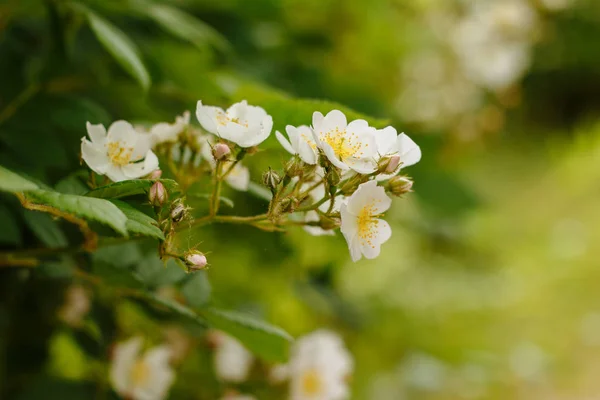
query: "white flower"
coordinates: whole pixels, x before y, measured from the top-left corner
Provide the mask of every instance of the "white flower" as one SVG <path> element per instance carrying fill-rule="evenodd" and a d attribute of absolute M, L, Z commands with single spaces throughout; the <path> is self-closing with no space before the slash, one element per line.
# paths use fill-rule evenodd
<path fill-rule="evenodd" d="M 147 350 L 142 357 L 140 353 L 143 341 L 141 337 L 135 337 L 115 346 L 113 359 L 110 372 L 110 379 L 114 388 L 119 395 L 134 400 L 158 400 L 166 398 L 169 389 L 175 378 L 174 372 L 168 363 L 172 353 L 167 346 L 160 346 Z"/>
<path fill-rule="evenodd" d="M 59 316 L 66 324 L 73 326 L 80 326 L 84 317 L 90 311 L 90 300 L 89 295 L 86 289 L 79 285 L 72 285 L 67 289 L 65 299 L 66 300 L 59 312 Z"/>
<path fill-rule="evenodd" d="M 289 365 L 290 389 L 290 400 L 339 400 L 346 399 L 349 395 L 349 389 L 346 381 L 353 369 L 353 361 L 339 336 L 329 331 L 319 330 L 297 340 L 293 345 Z"/>
<path fill-rule="evenodd" d="M 316 141 L 318 145 L 323 151 L 331 163 L 344 171 L 351 169 L 362 174 L 368 174 L 374 172 L 376 168 L 375 157 L 377 153 L 375 137 L 375 128 L 370 127 L 365 120 L 354 120 L 348 124 L 345 116 L 340 110 L 334 110 L 324 116 L 319 112 L 313 113 L 313 129 Z"/>
<path fill-rule="evenodd" d="M 268 138 L 273 126 L 273 121 L 271 116 L 267 114 L 265 110 L 260 107 L 248 105 L 245 100 L 233 105 L 225 111 L 219 107 L 209 106 L 204 106 L 201 101 L 198 101 L 196 113 L 199 122 L 205 130 L 219 137 L 235 143 L 244 148 L 258 145 Z"/>
<path fill-rule="evenodd" d="M 108 176 L 113 182 L 139 178 L 150 173 L 158 168 L 158 157 L 150 150 L 151 144 L 148 136 L 138 132 L 127 121 L 116 121 L 108 128 L 108 134 L 103 124 L 93 125 L 87 122 L 87 131 L 91 141 L 84 137 L 81 144 L 82 158 L 92 170 L 98 174 Z"/>
<path fill-rule="evenodd" d="M 250 170 L 238 161 L 234 166 L 234 161 L 221 161 L 222 167 L 222 174 L 232 168 L 225 178 L 225 182 L 234 189 L 241 191 L 247 191 L 250 183 Z M 201 144 L 201 152 L 202 156 L 211 166 L 214 170 L 216 162 L 212 153 L 211 142 L 210 140 L 205 140 L 203 144 Z"/>
<path fill-rule="evenodd" d="M 400 164 L 396 170 L 390 174 L 381 174 L 376 178 L 379 180 L 385 180 L 397 174 L 401 168 L 413 165 L 420 161 L 421 157 L 421 151 L 419 146 L 409 137 L 406 134 L 402 133 L 398 135 L 396 129 L 390 126 L 389 126 L 381 130 L 378 130 L 376 136 L 377 148 L 380 158 L 396 155 L 400 156 Z"/>
<path fill-rule="evenodd" d="M 214 355 L 214 361 L 215 373 L 221 380 L 226 381 L 239 383 L 245 381 L 248 375 L 254 359 L 253 355 L 238 341 L 232 337 L 221 332 L 212 332 L 212 338 L 216 344 L 216 349 Z"/>
<path fill-rule="evenodd" d="M 385 193 L 384 188 L 377 186 L 377 181 L 370 181 L 360 185 L 357 190 L 353 193 L 341 207 L 340 211 L 341 215 L 341 230 L 348 244 L 352 260 L 356 262 L 364 255 L 367 259 L 372 259 L 378 256 L 380 252 L 380 246 L 391 237 L 391 229 L 388 223 L 378 217 L 389 208 L 391 204 L 391 200 Z"/>
<path fill-rule="evenodd" d="M 289 142 L 278 130 L 275 133 L 278 140 L 285 150 L 292 154 L 296 154 L 306 163 L 312 165 L 316 164 L 318 158 L 317 147 L 312 130 L 310 127 L 304 125 L 296 127 L 287 124 L 286 128 L 286 132 L 289 138 Z"/>
<path fill-rule="evenodd" d="M 189 126 L 190 120 L 190 111 L 185 111 L 181 116 L 177 116 L 175 122 L 171 124 L 164 122 L 153 125 L 148 132 L 151 136 L 153 145 L 169 142 L 175 142 L 178 140 L 178 136 Z"/>

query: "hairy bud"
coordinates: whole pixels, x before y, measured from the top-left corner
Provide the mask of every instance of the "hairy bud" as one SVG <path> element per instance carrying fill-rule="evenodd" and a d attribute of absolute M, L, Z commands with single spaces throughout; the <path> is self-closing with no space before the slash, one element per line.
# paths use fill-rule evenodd
<path fill-rule="evenodd" d="M 400 165 L 401 160 L 399 155 L 396 154 L 394 155 L 384 157 L 379 161 L 378 166 L 377 172 L 387 174 L 392 174 L 397 171 L 397 170 Z"/>
<path fill-rule="evenodd" d="M 304 171 L 305 167 L 305 163 L 296 156 L 295 156 L 285 164 L 285 172 L 286 176 L 290 177 L 294 177 L 302 175 Z"/>
<path fill-rule="evenodd" d="M 296 198 L 291 196 L 285 198 L 281 201 L 280 206 L 279 208 L 281 213 L 291 213 L 295 211 L 299 204 L 299 200 Z"/>
<path fill-rule="evenodd" d="M 184 258 L 187 266 L 190 271 L 194 271 L 199 270 L 205 268 L 207 264 L 207 260 L 206 256 L 202 253 L 197 251 L 190 251 L 185 254 Z"/>
<path fill-rule="evenodd" d="M 212 154 L 215 160 L 222 160 L 226 158 L 231 152 L 230 147 L 223 143 L 217 143 L 212 149 Z"/>
<path fill-rule="evenodd" d="M 178 199 L 172 204 L 171 208 L 170 213 L 171 220 L 176 223 L 180 222 L 188 216 L 188 207 L 186 207 L 181 199 Z"/>
<path fill-rule="evenodd" d="M 339 218 L 331 217 L 327 217 L 321 216 L 319 221 L 319 225 L 322 229 L 327 230 L 331 230 L 339 228 L 341 224 L 341 222 Z"/>
<path fill-rule="evenodd" d="M 152 206 L 160 207 L 166 203 L 168 199 L 168 194 L 166 189 L 160 181 L 156 181 L 151 187 L 148 194 L 149 201 Z"/>
<path fill-rule="evenodd" d="M 156 170 L 155 170 L 149 175 L 149 179 L 156 180 L 160 179 L 162 175 L 162 170 L 158 169 Z"/>
<path fill-rule="evenodd" d="M 326 179 L 330 187 L 334 187 L 338 185 L 341 180 L 340 172 L 335 168 L 329 168 L 326 172 Z"/>
<path fill-rule="evenodd" d="M 270 189 L 273 194 L 277 191 L 277 187 L 281 181 L 281 177 L 274 171 L 269 167 L 269 170 L 263 174 L 262 179 L 265 186 Z"/>
<path fill-rule="evenodd" d="M 395 176 L 388 181 L 388 191 L 392 194 L 396 196 L 401 196 L 404 194 L 412 191 L 413 182 L 410 178 L 403 176 Z"/>

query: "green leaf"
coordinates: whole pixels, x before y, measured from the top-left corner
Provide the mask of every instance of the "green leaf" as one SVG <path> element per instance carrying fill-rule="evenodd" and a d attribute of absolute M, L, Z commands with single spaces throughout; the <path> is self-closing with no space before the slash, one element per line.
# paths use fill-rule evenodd
<path fill-rule="evenodd" d="M 173 284 L 178 282 L 185 278 L 187 274 L 177 263 L 175 260 L 171 259 L 167 260 L 166 266 L 155 253 L 139 262 L 136 269 L 138 277 L 149 287 L 154 288 Z"/>
<path fill-rule="evenodd" d="M 0 167 L 0 190 L 8 192 L 20 192 L 30 190 L 38 189 L 40 187 L 35 183 L 26 179 L 15 173 L 1 166 Z"/>
<path fill-rule="evenodd" d="M 188 277 L 181 287 L 181 292 L 191 306 L 196 308 L 205 306 L 209 299 L 211 294 L 211 286 L 205 271 L 198 271 L 188 276 Z"/>
<path fill-rule="evenodd" d="M 290 342 L 294 339 L 289 334 L 280 328 L 271 325 L 257 319 L 252 316 L 235 312 L 210 308 L 204 310 L 201 315 L 207 320 L 210 325 L 231 335 L 239 340 L 251 351 L 257 355 L 268 361 L 282 362 L 287 360 Z"/>
<path fill-rule="evenodd" d="M 167 5 L 144 2 L 138 2 L 137 10 L 141 13 L 151 18 L 171 34 L 189 42 L 201 49 L 210 44 L 223 51 L 228 51 L 230 46 L 226 39 L 217 31 L 206 23 L 187 13 L 179 9 Z"/>
<path fill-rule="evenodd" d="M 25 210 L 24 217 L 25 221 L 29 227 L 44 244 L 50 247 L 64 247 L 68 245 L 68 240 L 56 221 L 52 219 L 50 215 L 34 211 Z"/>
<path fill-rule="evenodd" d="M 256 196 L 257 197 L 267 201 L 270 202 L 272 198 L 272 193 L 266 188 L 265 187 L 254 182 L 249 182 L 248 188 L 248 192 Z"/>
<path fill-rule="evenodd" d="M 128 232 L 156 238 L 163 241 L 165 238 L 163 232 L 158 228 L 156 220 L 155 220 L 127 203 L 117 200 L 110 200 L 114 204 L 126 215 L 127 219 L 126 225 Z"/>
<path fill-rule="evenodd" d="M 105 48 L 115 59 L 133 78 L 137 80 L 144 90 L 148 90 L 151 83 L 150 77 L 139 55 L 139 52 L 136 46 L 127 36 L 124 32 L 88 8 L 78 3 L 73 6 L 78 10 L 84 13 L 89 23 L 90 27 L 100 42 Z"/>
<path fill-rule="evenodd" d="M 5 244 L 18 245 L 22 242 L 21 238 L 21 234 L 19 225 L 15 217 L 15 214 L 13 210 L 0 203 L 0 243 Z"/>
<path fill-rule="evenodd" d="M 142 281 L 130 270 L 131 269 L 100 262 L 93 264 L 93 274 L 102 278 L 103 283 L 110 286 L 120 287 L 124 287 L 132 289 L 144 289 L 145 287 Z"/>
<path fill-rule="evenodd" d="M 108 199 L 114 199 L 148 193 L 149 189 L 157 180 L 143 179 L 138 179 L 136 180 L 129 180 L 112 183 L 108 185 L 97 188 L 87 193 L 86 196 Z M 175 181 L 168 179 L 160 179 L 161 183 L 165 186 L 169 195 L 179 192 L 178 186 Z"/>
<path fill-rule="evenodd" d="M 87 220 L 99 222 L 109 226 L 126 237 L 127 235 L 126 223 L 128 219 L 125 215 L 117 206 L 106 200 L 67 194 L 38 189 L 26 192 L 25 195 L 26 199 L 34 203 L 53 207 L 67 213 L 72 214 Z"/>

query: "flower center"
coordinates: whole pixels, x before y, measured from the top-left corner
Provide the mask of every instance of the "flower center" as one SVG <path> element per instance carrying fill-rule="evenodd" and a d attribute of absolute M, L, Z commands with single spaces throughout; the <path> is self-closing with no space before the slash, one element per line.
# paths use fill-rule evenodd
<path fill-rule="evenodd" d="M 135 361 L 135 363 L 130 373 L 130 378 L 134 386 L 138 386 L 144 384 L 148 379 L 150 375 L 150 371 L 147 365 L 141 360 Z"/>
<path fill-rule="evenodd" d="M 360 212 L 358 216 L 357 224 L 358 228 L 358 235 L 363 245 L 366 244 L 374 248 L 372 241 L 377 234 L 379 222 L 378 219 L 381 215 L 375 214 L 375 202 L 371 202 L 363 207 Z"/>
<path fill-rule="evenodd" d="M 112 163 L 118 166 L 124 166 L 130 162 L 133 151 L 133 147 L 126 147 L 122 146 L 121 142 L 109 142 L 108 145 L 108 155 Z"/>
<path fill-rule="evenodd" d="M 242 121 L 238 118 L 237 117 L 231 118 L 225 114 L 218 114 L 216 117 L 217 121 L 219 125 L 224 126 L 231 122 L 241 125 L 247 128 L 248 128 L 249 125 L 247 121 Z"/>
<path fill-rule="evenodd" d="M 307 135 L 303 133 L 302 132 L 301 137 L 311 148 L 311 149 L 316 150 L 317 146 L 312 137 L 310 137 Z"/>
<path fill-rule="evenodd" d="M 314 369 L 310 369 L 304 373 L 301 380 L 301 385 L 303 393 L 307 396 L 315 396 L 321 394 L 323 390 L 323 382 L 318 372 Z"/>
<path fill-rule="evenodd" d="M 338 127 L 326 133 L 321 135 L 320 140 L 327 143 L 332 149 L 337 157 L 342 161 L 353 156 L 359 156 L 363 154 L 361 150 L 361 144 L 357 139 L 354 133 L 348 135 L 345 129 L 341 131 Z"/>

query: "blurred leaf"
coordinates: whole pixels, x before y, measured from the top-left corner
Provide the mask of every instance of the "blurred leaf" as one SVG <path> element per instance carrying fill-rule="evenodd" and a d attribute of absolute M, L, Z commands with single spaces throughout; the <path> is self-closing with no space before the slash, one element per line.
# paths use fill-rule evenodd
<path fill-rule="evenodd" d="M 135 233 L 156 238 L 160 240 L 164 240 L 164 233 L 158 228 L 156 220 L 155 220 L 127 203 L 117 200 L 111 200 L 111 202 L 117 206 L 125 215 L 127 218 L 126 226 L 129 233 Z"/>
<path fill-rule="evenodd" d="M 94 261 L 98 263 L 98 261 L 110 264 L 123 268 L 135 265 L 143 259 L 143 255 L 137 243 L 130 242 L 128 243 L 123 243 L 106 246 L 101 246 L 92 256 Z"/>
<path fill-rule="evenodd" d="M 59 332 L 50 338 L 49 348 L 50 358 L 48 368 L 49 372 L 54 376 L 62 378 L 77 380 L 85 378 L 89 364 L 86 355 L 78 345 L 73 336 L 64 331 Z"/>
<path fill-rule="evenodd" d="M 155 288 L 162 286 L 173 284 L 180 281 L 187 276 L 186 272 L 178 266 L 176 261 L 172 259 L 167 260 L 166 266 L 157 255 L 154 254 L 140 261 L 137 266 L 137 273 L 139 277 L 148 287 Z"/>
<path fill-rule="evenodd" d="M 229 50 L 229 44 L 225 38 L 217 31 L 206 23 L 187 13 L 177 8 L 162 4 L 156 4 L 143 1 L 138 1 L 136 7 L 139 12 L 151 18 L 169 32 L 175 36 L 187 41 L 199 48 L 204 48 L 206 44 L 210 44 L 223 51 Z"/>
<path fill-rule="evenodd" d="M 19 225 L 15 217 L 14 212 L 7 207 L 3 204 L 0 204 L 0 243 L 10 244 L 13 245 L 17 245 L 21 243 L 21 234 Z"/>
<path fill-rule="evenodd" d="M 88 192 L 85 196 L 109 199 L 118 199 L 118 198 L 148 193 L 149 189 L 156 181 L 148 179 L 138 179 L 136 180 L 128 180 L 114 183 L 94 189 Z M 160 179 L 169 194 L 175 193 L 179 192 L 178 185 L 175 181 L 168 179 Z"/>
<path fill-rule="evenodd" d="M 265 187 L 254 182 L 250 181 L 248 187 L 248 192 L 252 194 L 261 199 L 263 199 L 270 203 L 272 196 L 272 195 L 270 191 Z"/>
<path fill-rule="evenodd" d="M 210 308 L 202 312 L 203 317 L 207 320 L 212 327 L 223 331 L 238 339 L 242 343 L 251 351 L 262 358 L 268 361 L 283 362 L 287 360 L 290 342 L 294 339 L 288 333 L 279 328 L 257 319 L 250 315 Z"/>
<path fill-rule="evenodd" d="M 24 218 L 27 225 L 44 244 L 50 247 L 64 247 L 68 245 L 68 240 L 56 221 L 52 219 L 50 215 L 35 211 L 26 210 L 24 213 Z"/>
<path fill-rule="evenodd" d="M 88 190 L 87 186 L 83 183 L 80 177 L 80 172 L 83 171 L 78 171 L 60 180 L 55 186 L 56 191 L 67 194 L 84 195 Z"/>
<path fill-rule="evenodd" d="M 38 189 L 26 192 L 25 195 L 26 199 L 34 203 L 50 206 L 67 213 L 76 215 L 87 220 L 96 221 L 109 226 L 124 236 L 128 236 L 126 227 L 127 219 L 125 215 L 117 206 L 106 200 L 67 194 Z"/>
<path fill-rule="evenodd" d="M 110 286 L 123 287 L 134 289 L 144 289 L 145 287 L 139 278 L 128 268 L 124 268 L 120 266 L 113 265 L 106 263 L 97 263 L 93 265 L 93 274 L 101 277 L 104 283 Z"/>
<path fill-rule="evenodd" d="M 205 306 L 211 296 L 211 286 L 205 271 L 197 271 L 190 275 L 183 284 L 181 288 L 181 292 L 186 299 L 189 305 L 195 308 Z"/>
<path fill-rule="evenodd" d="M 60 379 L 43 375 L 37 377 L 32 380 L 28 380 L 28 384 L 26 385 L 24 390 L 14 397 L 17 400 L 37 400 L 41 399 L 48 400 L 77 400 L 94 398 L 96 390 L 96 385 L 84 381 Z"/>
<path fill-rule="evenodd" d="M 9 170 L 1 166 L 0 167 L 0 190 L 10 192 L 19 192 L 36 189 L 39 187 L 36 183 L 32 182 Z"/>
<path fill-rule="evenodd" d="M 131 76 L 137 80 L 144 90 L 148 90 L 151 83 L 150 77 L 139 55 L 139 52 L 135 44 L 129 39 L 125 33 L 115 26 L 86 7 L 75 3 L 74 7 L 85 14 L 89 23 L 90 27 L 100 42 L 105 48 L 115 59 Z"/>

